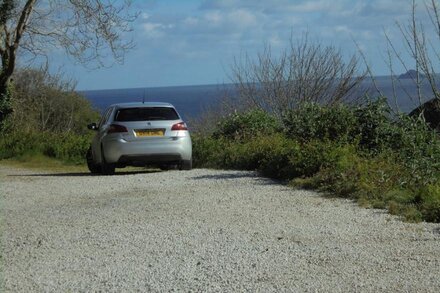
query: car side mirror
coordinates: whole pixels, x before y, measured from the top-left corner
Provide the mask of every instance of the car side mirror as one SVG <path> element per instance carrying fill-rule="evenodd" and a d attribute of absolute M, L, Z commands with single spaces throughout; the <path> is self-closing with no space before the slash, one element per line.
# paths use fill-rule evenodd
<path fill-rule="evenodd" d="M 88 123 L 87 128 L 91 130 L 96 130 L 94 131 L 98 130 L 98 127 L 96 123 L 92 123 L 90 124 L 89 125 Z"/>

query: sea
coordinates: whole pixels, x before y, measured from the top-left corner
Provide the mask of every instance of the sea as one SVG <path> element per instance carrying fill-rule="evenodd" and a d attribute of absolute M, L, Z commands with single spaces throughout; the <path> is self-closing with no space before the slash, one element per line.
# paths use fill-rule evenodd
<path fill-rule="evenodd" d="M 147 87 L 137 88 L 115 89 L 89 90 L 80 91 L 78 92 L 91 102 L 93 107 L 102 112 L 111 104 L 127 102 L 167 102 L 173 104 L 184 119 L 193 119 L 202 116 L 205 112 L 216 108 L 225 97 L 234 98 L 238 97 L 235 84 L 218 84 L 216 85 L 201 85 L 181 86 L 159 87 Z M 386 97 L 391 107 L 400 111 L 409 113 L 419 105 L 416 83 L 410 78 L 398 79 L 387 76 L 380 76 L 378 77 L 365 79 L 355 96 L 366 96 L 371 99 L 375 99 L 381 96 Z M 424 101 L 427 101 L 434 97 L 430 84 L 424 79 L 421 88 L 421 93 Z"/>

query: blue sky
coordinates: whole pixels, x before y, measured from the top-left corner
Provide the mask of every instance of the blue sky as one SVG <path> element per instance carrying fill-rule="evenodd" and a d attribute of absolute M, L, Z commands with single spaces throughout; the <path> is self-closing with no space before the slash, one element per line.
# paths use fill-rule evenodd
<path fill-rule="evenodd" d="M 306 31 L 313 40 L 338 47 L 348 56 L 356 51 L 353 39 L 357 42 L 367 56 L 370 65 L 377 76 L 389 74 L 386 64 L 386 41 L 384 35 L 386 30 L 403 55 L 402 39 L 395 22 L 406 23 L 410 16 L 410 0 L 404 0 L 211 0 L 155 0 L 138 1 L 134 0 L 134 9 L 140 12 L 140 16 L 133 25 L 134 31 L 132 36 L 136 42 L 136 48 L 127 54 L 124 64 L 91 71 L 73 63 L 69 58 L 57 57 L 52 66 L 61 67 L 64 72 L 78 81 L 77 89 L 82 90 L 115 88 L 146 87 L 226 83 L 230 82 L 229 75 L 230 67 L 235 57 L 245 54 L 253 56 L 267 44 L 276 53 L 287 47 L 290 36 L 297 39 Z M 418 4 L 420 20 L 427 21 L 422 0 Z"/>

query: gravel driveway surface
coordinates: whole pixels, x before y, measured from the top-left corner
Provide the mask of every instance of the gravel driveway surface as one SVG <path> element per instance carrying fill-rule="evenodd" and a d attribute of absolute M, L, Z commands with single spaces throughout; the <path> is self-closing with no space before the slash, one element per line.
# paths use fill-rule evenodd
<path fill-rule="evenodd" d="M 397 291 L 406 292 L 440 292 L 440 224 L 406 224 L 380 210 L 361 209 L 349 200 L 325 198 L 313 192 L 292 189 L 249 172 L 204 170 L 132 173 L 112 176 L 91 176 L 87 174 L 51 174 L 0 166 L 1 258 L 1 292 L 61 292 L 108 291 L 119 292 L 136 291 L 159 292 L 167 291 L 268 292 L 299 292 L 308 291 L 353 292 Z"/>

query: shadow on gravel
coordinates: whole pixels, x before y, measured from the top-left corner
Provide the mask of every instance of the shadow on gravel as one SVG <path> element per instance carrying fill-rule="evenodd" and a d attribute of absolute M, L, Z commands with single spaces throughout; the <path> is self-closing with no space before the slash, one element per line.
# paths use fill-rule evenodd
<path fill-rule="evenodd" d="M 145 174 L 161 172 L 162 171 L 150 170 L 147 170 L 143 171 L 138 171 L 118 172 L 114 173 L 116 174 L 110 175 L 92 174 L 88 172 L 66 173 L 47 173 L 29 174 L 11 175 L 7 175 L 7 177 L 94 177 L 101 176 L 105 177 L 114 176 L 121 176 L 130 175 Z"/>
<path fill-rule="evenodd" d="M 193 177 L 190 179 L 195 180 L 207 180 L 205 179 L 212 180 L 231 180 L 243 178 L 251 178 L 260 183 L 266 185 L 272 185 L 281 184 L 281 182 L 271 179 L 258 176 L 258 174 L 252 173 L 222 173 L 224 174 L 205 175 Z"/>

